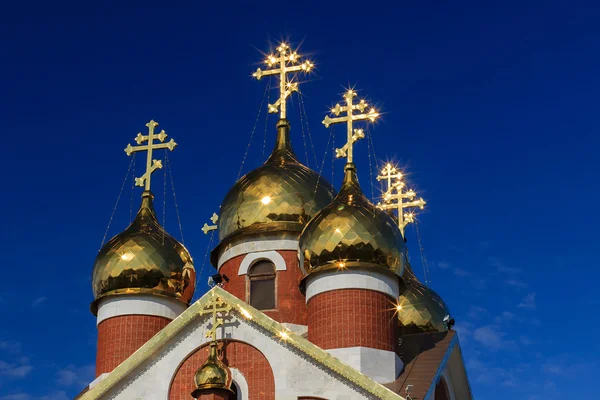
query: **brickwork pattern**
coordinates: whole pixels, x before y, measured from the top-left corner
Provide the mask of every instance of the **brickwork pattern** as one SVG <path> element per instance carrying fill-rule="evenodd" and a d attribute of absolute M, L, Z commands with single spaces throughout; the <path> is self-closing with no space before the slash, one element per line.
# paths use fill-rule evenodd
<path fill-rule="evenodd" d="M 322 293 L 310 298 L 308 305 L 308 340 L 324 349 L 346 348 L 359 346 L 390 351 L 395 351 L 398 337 L 397 321 L 394 315 L 394 309 L 391 299 L 383 293 L 362 289 L 341 289 Z"/>
<path fill-rule="evenodd" d="M 298 286 L 303 277 L 300 269 L 298 265 L 297 252 L 291 250 L 277 252 L 283 257 L 286 264 L 286 271 L 276 271 L 276 310 L 272 311 L 265 311 L 265 314 L 277 321 L 283 323 L 290 323 L 302 325 L 307 325 L 308 312 L 305 299 L 301 293 Z M 239 267 L 245 255 L 241 255 L 231 259 L 224 263 L 220 269 L 220 273 L 225 275 L 231 280 L 222 287 L 222 288 L 247 303 L 247 275 L 238 276 Z"/>
<path fill-rule="evenodd" d="M 131 355 L 157 333 L 165 327 L 171 320 L 164 317 L 144 315 L 128 315 L 110 318 L 101 322 L 98 326 L 98 335 L 96 365 L 96 376 L 106 372 L 110 372 Z"/>
<path fill-rule="evenodd" d="M 275 387 L 273 371 L 266 358 L 260 351 L 246 343 L 234 341 L 225 341 L 220 343 L 219 349 L 223 351 L 222 361 L 230 368 L 236 368 L 246 379 L 249 392 L 249 400 L 275 400 Z M 177 371 L 171 384 L 169 400 L 190 400 L 192 391 L 195 389 L 194 378 L 195 373 L 208 357 L 209 346 L 205 345 L 195 351 L 189 356 L 184 361 Z"/>

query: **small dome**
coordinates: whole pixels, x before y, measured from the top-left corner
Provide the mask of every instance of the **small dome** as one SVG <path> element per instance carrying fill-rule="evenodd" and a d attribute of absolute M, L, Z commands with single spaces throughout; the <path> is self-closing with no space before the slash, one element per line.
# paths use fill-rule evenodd
<path fill-rule="evenodd" d="M 345 169 L 345 178 L 340 192 L 332 202 L 312 219 L 301 234 L 299 246 L 301 256 L 306 274 L 330 268 L 349 268 L 356 267 L 385 269 L 401 277 L 405 261 L 405 250 L 403 238 L 397 226 L 389 215 L 372 204 L 361 191 L 353 164 L 348 164 Z"/>
<path fill-rule="evenodd" d="M 198 369 L 194 377 L 195 384 L 197 389 L 192 392 L 192 396 L 196 398 L 200 397 L 205 389 L 220 389 L 230 391 L 230 374 L 228 369 L 217 357 L 217 342 L 211 342 L 209 356 L 205 363 Z"/>
<path fill-rule="evenodd" d="M 428 332 L 443 332 L 448 330 L 446 325 L 443 320 L 445 316 L 450 315 L 450 312 L 447 306 L 438 294 L 431 289 L 427 287 L 414 278 L 404 279 L 404 289 L 399 299 L 398 304 L 402 307 L 398 312 L 399 319 L 404 328 L 404 334 L 408 334 Z"/>
<path fill-rule="evenodd" d="M 292 149 L 289 139 L 289 124 L 287 120 L 280 120 L 277 125 L 278 135 L 275 149 L 267 161 L 261 166 L 239 179 L 227 194 L 221 206 L 218 225 L 219 237 L 221 241 L 239 235 L 260 232 L 290 231 L 300 233 L 310 218 L 329 203 L 335 194 L 334 187 L 319 175 L 299 162 Z"/>
<path fill-rule="evenodd" d="M 195 289 L 195 272 L 191 256 L 184 246 L 164 231 L 158 222 L 152 203 L 153 195 L 149 192 L 143 192 L 141 207 L 134 220 L 125 231 L 117 235 L 104 245 L 97 256 L 94 267 L 92 282 L 95 301 L 92 306 L 93 310 L 98 299 L 109 295 L 132 294 L 152 294 L 171 297 L 189 305 Z"/>

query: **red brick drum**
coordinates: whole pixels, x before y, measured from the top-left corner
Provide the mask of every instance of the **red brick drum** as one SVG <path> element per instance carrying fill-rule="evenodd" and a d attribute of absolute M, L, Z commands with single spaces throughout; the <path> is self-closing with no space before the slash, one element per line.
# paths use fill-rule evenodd
<path fill-rule="evenodd" d="M 395 351 L 398 337 L 397 324 L 394 319 L 394 307 L 391 299 L 383 293 L 362 289 L 339 289 L 318 294 L 310 299 L 308 305 L 308 340 L 324 349 L 330 349 L 360 346 L 383 350 Z"/>
<path fill-rule="evenodd" d="M 286 264 L 286 271 L 276 271 L 276 310 L 272 311 L 264 311 L 265 314 L 279 322 L 303 325 L 307 325 L 307 309 L 305 299 L 299 289 L 299 284 L 303 277 L 300 269 L 298 265 L 297 252 L 292 250 L 277 251 L 283 258 Z M 222 287 L 222 288 L 245 302 L 248 302 L 248 292 L 247 275 L 238 275 L 239 267 L 246 254 L 232 258 L 224 263 L 219 270 L 219 273 L 227 276 L 231 280 Z"/>
<path fill-rule="evenodd" d="M 171 320 L 163 317 L 143 315 L 127 315 L 110 318 L 101 322 L 98 326 L 98 338 L 96 362 L 96 377 L 106 372 L 110 372 L 138 349 L 157 333 L 165 327 Z"/>
<path fill-rule="evenodd" d="M 234 341 L 220 341 L 219 346 L 219 353 L 224 364 L 239 371 L 247 381 L 250 400 L 274 400 L 275 385 L 273 372 L 265 356 L 257 349 L 246 343 Z M 191 400 L 191 394 L 195 389 L 194 377 L 197 370 L 206 360 L 208 356 L 209 346 L 205 345 L 189 355 L 179 367 L 171 384 L 169 396 L 169 400 Z"/>

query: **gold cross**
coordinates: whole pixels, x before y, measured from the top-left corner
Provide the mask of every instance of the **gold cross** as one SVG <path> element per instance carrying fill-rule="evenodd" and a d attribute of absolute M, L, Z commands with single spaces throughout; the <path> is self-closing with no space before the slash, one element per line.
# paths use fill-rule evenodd
<path fill-rule="evenodd" d="M 268 105 L 269 113 L 275 113 L 280 109 L 280 119 L 286 119 L 286 98 L 293 92 L 298 91 L 298 84 L 287 80 L 287 74 L 300 71 L 308 73 L 315 65 L 310 61 L 305 61 L 298 65 L 300 61 L 300 55 L 295 51 L 291 51 L 289 46 L 285 43 L 280 43 L 275 54 L 268 54 L 265 62 L 270 68 L 277 64 L 279 68 L 264 70 L 264 71 L 259 68 L 251 75 L 258 80 L 265 76 L 267 76 L 279 74 L 280 86 L 280 95 L 278 100 L 273 104 Z"/>
<path fill-rule="evenodd" d="M 210 231 L 218 229 L 218 226 L 216 225 L 218 220 L 218 215 L 215 213 L 214 212 L 212 216 L 210 219 L 214 225 L 208 225 L 206 222 L 202 228 L 202 231 L 205 233 L 203 234 L 208 234 Z"/>
<path fill-rule="evenodd" d="M 205 310 L 199 311 L 200 315 L 212 314 L 212 327 L 208 331 L 206 335 L 207 338 L 211 338 L 212 342 L 216 341 L 216 334 L 217 328 L 223 324 L 223 318 L 216 315 L 219 313 L 225 313 L 229 312 L 232 308 L 232 306 L 227 304 L 221 299 L 215 295 L 214 290 L 211 294 L 212 298 L 211 302 L 203 309 Z"/>
<path fill-rule="evenodd" d="M 157 169 L 162 168 L 162 162 L 159 160 L 153 160 L 152 157 L 153 150 L 166 148 L 173 151 L 177 144 L 172 138 L 168 143 L 163 143 L 167 136 L 164 130 L 155 135 L 154 130 L 158 123 L 152 120 L 146 124 L 149 130 L 148 136 L 146 136 L 139 133 L 135 139 L 139 146 L 134 147 L 128 144 L 124 151 L 125 151 L 128 156 L 135 152 L 147 150 L 147 155 L 146 172 L 139 178 L 135 178 L 135 182 L 136 186 L 145 186 L 145 190 L 149 192 L 150 188 L 151 174 Z M 159 140 L 161 144 L 155 144 L 153 140 Z M 140 145 L 147 140 L 148 145 Z"/>
<path fill-rule="evenodd" d="M 374 108 L 371 108 L 367 114 L 363 113 L 368 106 L 364 100 L 360 100 L 358 104 L 353 104 L 353 100 L 356 95 L 355 90 L 349 89 L 343 96 L 346 102 L 345 106 L 336 105 L 330 112 L 338 116 L 343 112 L 347 112 L 346 117 L 331 118 L 327 115 L 322 122 L 326 128 L 333 124 L 347 122 L 347 143 L 341 148 L 336 150 L 336 158 L 347 157 L 348 164 L 353 162 L 353 143 L 364 137 L 364 133 L 362 129 L 353 129 L 353 121 L 366 120 L 374 121 L 379 115 Z M 358 110 L 363 114 L 353 114 L 353 110 Z"/>
<path fill-rule="evenodd" d="M 406 185 L 402 180 L 403 174 L 395 167 L 388 163 L 377 177 L 379 181 L 383 180 L 387 181 L 387 189 L 383 195 L 384 204 L 378 203 L 377 207 L 383 210 L 396 209 L 398 216 L 398 224 L 403 237 L 404 235 L 404 229 L 408 223 L 414 222 L 414 214 L 412 211 L 405 214 L 404 209 L 417 207 L 423 209 L 426 204 L 423 198 L 413 200 L 416 196 L 416 192 L 411 189 L 405 192 Z M 411 200 L 408 202 L 404 202 L 405 199 Z M 397 179 L 393 183 L 392 179 Z"/>

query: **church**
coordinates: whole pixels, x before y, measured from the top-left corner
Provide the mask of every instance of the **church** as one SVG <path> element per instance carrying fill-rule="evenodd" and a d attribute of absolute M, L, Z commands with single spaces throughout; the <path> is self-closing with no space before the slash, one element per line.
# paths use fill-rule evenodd
<path fill-rule="evenodd" d="M 164 167 L 152 152 L 174 150 L 177 144 L 152 120 L 147 125 L 147 134 L 139 134 L 125 150 L 127 156 L 144 151 L 146 171 L 134 184 L 144 188 L 136 217 L 126 229 L 104 244 L 93 265 L 92 285 L 94 298 L 91 307 L 97 326 L 96 378 L 75 399 L 170 400 L 271 400 L 350 400 L 354 399 L 469 400 L 472 395 L 453 319 L 445 302 L 412 272 L 403 229 L 414 220 L 413 209 L 423 208 L 425 201 L 408 189 L 399 170 L 388 163 L 377 178 L 386 187 L 381 203 L 375 204 L 362 191 L 353 157 L 365 134 L 360 125 L 375 121 L 379 114 L 350 88 L 322 122 L 327 127 L 338 123 L 346 126 L 345 144 L 336 150 L 336 157 L 345 159 L 343 184 L 337 190 L 324 177 L 301 163 L 292 148 L 286 104 L 298 89 L 297 75 L 309 73 L 314 65 L 282 42 L 252 76 L 258 80 L 269 75 L 278 80 L 278 100 L 267 108 L 280 119 L 270 130 L 276 138 L 270 158 L 234 183 L 222 202 L 219 212 L 200 230 L 218 234 L 218 242 L 211 252 L 211 289 L 192 302 L 196 286 L 196 271 L 191 253 L 162 227 L 153 206 L 152 173 Z"/>

